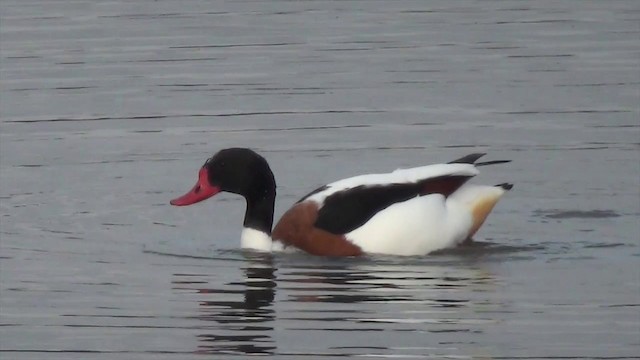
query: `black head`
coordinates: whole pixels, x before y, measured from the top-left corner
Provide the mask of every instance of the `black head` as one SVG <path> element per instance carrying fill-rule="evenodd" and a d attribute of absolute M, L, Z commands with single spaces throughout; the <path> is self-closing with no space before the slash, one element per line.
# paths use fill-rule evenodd
<path fill-rule="evenodd" d="M 265 191 L 275 187 L 275 183 L 274 176 L 266 160 L 261 156 L 252 150 L 245 148 L 228 148 L 220 151 L 206 161 L 203 167 L 207 170 L 209 181 L 213 186 L 217 186 L 223 191 L 234 193 L 247 197 L 257 196 L 262 194 Z"/>
<path fill-rule="evenodd" d="M 207 160 L 200 170 L 198 181 L 192 190 L 183 196 L 171 201 L 172 205 L 180 206 L 189 205 L 202 201 L 222 191 L 243 195 L 248 200 L 259 199 L 271 195 L 275 195 L 275 180 L 272 172 L 266 160 L 254 151 L 246 148 L 228 148 L 220 151 Z"/>

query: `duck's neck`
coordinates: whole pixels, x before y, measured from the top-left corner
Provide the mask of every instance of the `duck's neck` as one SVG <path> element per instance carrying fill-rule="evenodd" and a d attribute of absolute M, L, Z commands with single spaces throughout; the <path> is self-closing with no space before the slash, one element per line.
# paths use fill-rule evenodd
<path fill-rule="evenodd" d="M 241 244 L 243 248 L 249 248 L 266 251 L 270 250 L 272 241 L 270 236 L 273 223 L 275 200 L 276 193 L 274 188 L 268 188 L 253 195 L 245 197 L 247 205 L 244 220 L 244 229 L 241 236 Z"/>
<path fill-rule="evenodd" d="M 245 228 L 250 228 L 264 232 L 270 235 L 273 222 L 273 217 L 275 202 L 275 189 L 266 189 L 252 196 L 247 196 L 246 201 L 247 205 L 243 224 Z"/>

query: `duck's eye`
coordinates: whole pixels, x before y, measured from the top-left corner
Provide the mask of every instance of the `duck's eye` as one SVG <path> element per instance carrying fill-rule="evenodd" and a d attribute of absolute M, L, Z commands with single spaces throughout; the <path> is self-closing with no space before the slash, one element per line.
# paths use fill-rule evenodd
<path fill-rule="evenodd" d="M 194 188 L 193 192 L 197 194 L 198 193 L 200 192 L 201 188 L 201 187 L 202 186 L 198 185 Z"/>

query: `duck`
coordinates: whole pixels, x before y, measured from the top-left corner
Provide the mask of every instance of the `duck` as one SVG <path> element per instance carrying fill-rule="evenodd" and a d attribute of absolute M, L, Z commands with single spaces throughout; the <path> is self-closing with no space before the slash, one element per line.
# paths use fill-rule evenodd
<path fill-rule="evenodd" d="M 276 193 L 276 183 L 274 175 L 266 159 L 249 148 L 227 148 L 219 151 L 205 161 L 199 170 L 197 183 L 189 192 L 170 201 L 171 206 L 184 206 L 196 204 L 221 192 L 237 194 L 247 200 L 241 236 L 241 248 L 267 252 L 284 251 L 288 249 L 301 250 L 313 255 L 336 257 L 359 256 L 370 254 L 409 256 L 424 255 L 470 242 L 500 198 L 514 186 L 510 182 L 496 185 L 469 185 L 467 181 L 479 174 L 478 167 L 509 162 L 505 160 L 477 162 L 486 153 L 473 153 L 449 162 L 395 170 L 391 172 L 360 175 L 336 181 L 319 187 L 302 197 L 285 212 L 273 227 Z"/>

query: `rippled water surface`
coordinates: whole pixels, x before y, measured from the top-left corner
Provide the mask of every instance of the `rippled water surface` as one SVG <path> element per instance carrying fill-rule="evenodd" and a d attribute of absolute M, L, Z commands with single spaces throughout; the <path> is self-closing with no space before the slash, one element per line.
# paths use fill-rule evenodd
<path fill-rule="evenodd" d="M 640 6 L 637 1 L 586 1 L 538 2 L 508 1 L 165 1 L 5 0 L 0 2 L 0 359 L 193 359 L 272 355 L 277 358 L 588 359 L 635 359 L 640 353 Z M 232 146 L 250 146 L 267 157 L 278 179 L 277 217 L 301 196 L 320 185 L 346 176 L 451 160 L 472 152 L 489 152 L 487 159 L 512 159 L 513 163 L 484 168 L 476 183 L 514 182 L 515 187 L 494 210 L 473 245 L 422 257 L 319 258 L 303 254 L 257 254 L 238 251 L 244 202 L 226 193 L 199 205 L 173 209 L 167 201 L 187 190 L 195 181 L 198 167 L 216 150 Z"/>

